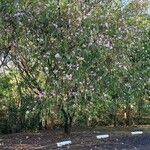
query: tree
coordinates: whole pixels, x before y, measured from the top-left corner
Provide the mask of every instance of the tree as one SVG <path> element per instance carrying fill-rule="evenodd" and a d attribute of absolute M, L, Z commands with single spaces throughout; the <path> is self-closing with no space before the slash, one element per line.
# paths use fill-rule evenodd
<path fill-rule="evenodd" d="M 131 125 L 132 113 L 132 109 L 138 110 L 139 114 L 142 108 L 138 107 L 141 103 L 142 97 L 146 97 L 147 93 L 148 70 L 149 52 L 148 54 L 149 42 L 149 21 L 148 16 L 144 13 L 148 3 L 132 2 L 123 8 L 120 1 L 73 1 L 47 0 L 43 2 L 38 0 L 30 1 L 2 1 L 0 3 L 0 10 L 1 20 L 0 30 L 2 31 L 0 35 L 1 62 L 0 67 L 2 66 L 4 70 L 15 71 L 13 75 L 15 88 L 13 90 L 15 94 L 12 94 L 11 101 L 15 99 L 13 107 L 16 108 L 16 113 L 18 117 L 18 121 L 21 129 L 28 127 L 42 128 L 43 126 L 47 127 L 48 121 L 54 122 L 57 121 L 63 124 L 64 130 L 66 134 L 70 134 L 71 126 L 76 122 L 83 123 L 83 117 L 86 125 L 109 124 L 116 126 L 123 120 L 120 116 L 120 112 L 125 110 L 126 116 L 125 120 L 127 125 Z M 140 13 L 136 13 L 140 10 Z M 8 103 L 8 109 L 10 108 Z"/>

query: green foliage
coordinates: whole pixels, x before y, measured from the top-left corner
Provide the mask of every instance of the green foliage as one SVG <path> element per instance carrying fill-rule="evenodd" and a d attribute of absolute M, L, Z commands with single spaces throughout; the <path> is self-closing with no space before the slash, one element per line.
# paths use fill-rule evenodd
<path fill-rule="evenodd" d="M 2 125 L 4 132 L 14 132 L 31 129 L 37 129 L 42 127 L 53 127 L 57 124 L 64 124 L 66 127 L 72 124 L 72 118 L 74 125 L 88 126 L 105 125 L 131 125 L 134 121 L 138 123 L 144 122 L 138 119 L 149 116 L 148 110 L 143 108 L 149 99 L 148 94 L 149 88 L 149 61 L 150 55 L 149 51 L 150 45 L 150 24 L 149 15 L 144 14 L 147 7 L 147 1 L 142 4 L 134 2 L 123 8 L 118 1 L 106 2 L 99 3 L 96 1 L 88 2 L 84 2 L 77 0 L 73 1 L 61 0 L 46 0 L 42 1 L 38 0 L 31 1 L 27 0 L 19 1 L 8 1 L 0 0 L 0 54 L 1 62 L 0 66 L 6 71 L 0 79 L 0 101 L 1 105 L 0 109 L 1 115 Z"/>

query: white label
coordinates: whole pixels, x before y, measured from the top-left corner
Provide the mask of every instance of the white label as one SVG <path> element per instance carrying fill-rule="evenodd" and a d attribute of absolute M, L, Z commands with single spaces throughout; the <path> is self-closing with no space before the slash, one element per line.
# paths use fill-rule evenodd
<path fill-rule="evenodd" d="M 96 139 L 108 138 L 109 137 L 108 133 L 107 135 L 99 135 L 95 136 L 98 138 Z"/>
<path fill-rule="evenodd" d="M 57 147 L 61 147 L 65 145 L 71 144 L 71 141 L 65 141 L 57 143 Z"/>
<path fill-rule="evenodd" d="M 140 134 L 143 134 L 143 131 L 135 131 L 130 133 L 133 135 Z"/>

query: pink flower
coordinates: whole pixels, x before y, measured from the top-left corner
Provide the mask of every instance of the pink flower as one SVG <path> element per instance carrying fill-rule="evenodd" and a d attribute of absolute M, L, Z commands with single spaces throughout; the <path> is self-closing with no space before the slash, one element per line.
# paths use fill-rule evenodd
<path fill-rule="evenodd" d="M 38 97 L 41 98 L 45 96 L 45 92 L 42 91 L 41 93 L 40 91 Z"/>

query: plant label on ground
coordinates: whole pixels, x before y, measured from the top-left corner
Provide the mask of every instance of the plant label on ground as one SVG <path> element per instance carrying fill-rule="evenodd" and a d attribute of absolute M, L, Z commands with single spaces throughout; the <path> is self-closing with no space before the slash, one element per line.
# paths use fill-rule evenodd
<path fill-rule="evenodd" d="M 130 133 L 133 135 L 140 134 L 143 134 L 143 131 L 135 131 Z"/>
<path fill-rule="evenodd" d="M 96 137 L 97 139 L 108 138 L 110 136 L 107 134 L 105 135 L 97 135 Z"/>
<path fill-rule="evenodd" d="M 65 145 L 71 144 L 71 141 L 62 141 L 64 142 L 59 142 L 57 143 L 57 147 L 61 147 Z"/>

